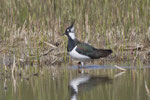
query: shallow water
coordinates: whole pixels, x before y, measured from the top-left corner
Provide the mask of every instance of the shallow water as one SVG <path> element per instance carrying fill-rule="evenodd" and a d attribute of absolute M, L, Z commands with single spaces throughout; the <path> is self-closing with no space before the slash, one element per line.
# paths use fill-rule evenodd
<path fill-rule="evenodd" d="M 18 75 L 13 76 L 8 74 L 9 75 L 3 75 L 3 73 L 0 74 L 0 100 L 149 100 L 150 98 L 149 90 L 150 88 L 150 69 L 146 67 L 145 69 L 145 67 L 134 69 L 129 68 L 125 71 L 120 71 L 119 69 L 108 67 L 110 68 L 104 69 L 105 68 L 96 69 L 94 66 L 93 69 L 90 67 L 84 70 L 86 74 L 79 74 L 74 65 L 72 68 L 68 69 L 59 68 L 57 69 L 44 68 L 36 73 L 36 71 L 32 71 L 27 74 L 24 74 L 20 76 Z"/>

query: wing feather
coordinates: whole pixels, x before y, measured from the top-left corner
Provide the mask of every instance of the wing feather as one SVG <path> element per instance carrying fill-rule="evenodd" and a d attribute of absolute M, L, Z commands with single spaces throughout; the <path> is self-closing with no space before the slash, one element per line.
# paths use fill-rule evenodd
<path fill-rule="evenodd" d="M 108 49 L 97 49 L 92 46 L 85 43 L 81 43 L 81 42 L 77 44 L 77 46 L 76 51 L 81 54 L 84 55 L 86 55 L 93 59 L 97 59 L 101 57 L 105 57 L 112 53 L 112 50 Z"/>

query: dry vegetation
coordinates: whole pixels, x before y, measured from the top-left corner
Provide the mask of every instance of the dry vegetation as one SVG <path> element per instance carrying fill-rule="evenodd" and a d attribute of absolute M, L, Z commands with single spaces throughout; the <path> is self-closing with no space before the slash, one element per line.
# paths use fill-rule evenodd
<path fill-rule="evenodd" d="M 63 37 L 62 34 L 65 30 L 66 27 L 70 25 L 71 21 L 75 19 L 75 23 L 76 33 L 77 37 L 82 41 L 87 42 L 99 48 L 109 48 L 113 49 L 114 53 L 108 58 L 111 62 L 116 63 L 120 63 L 120 61 L 127 62 L 134 64 L 146 64 L 150 63 L 150 1 L 148 0 L 91 0 L 1 0 L 0 3 L 0 64 L 4 66 L 8 66 L 12 65 L 15 56 L 15 61 L 18 66 L 31 65 L 36 64 L 40 66 L 47 64 L 51 65 L 56 64 L 61 64 L 68 61 L 66 51 L 66 44 L 67 38 Z"/>

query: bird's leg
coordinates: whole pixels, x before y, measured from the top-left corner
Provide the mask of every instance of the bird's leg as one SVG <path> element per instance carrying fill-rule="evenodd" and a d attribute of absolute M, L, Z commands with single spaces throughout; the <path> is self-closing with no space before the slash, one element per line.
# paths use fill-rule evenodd
<path fill-rule="evenodd" d="M 81 73 L 81 69 L 80 71 L 81 66 L 81 62 L 78 62 L 78 73 Z"/>
<path fill-rule="evenodd" d="M 83 68 L 84 66 L 84 62 L 78 62 L 78 72 L 83 74 L 84 72 Z M 81 69 L 81 70 L 80 71 L 80 69 Z"/>
<path fill-rule="evenodd" d="M 78 68 L 81 68 L 81 62 L 78 62 Z"/>
<path fill-rule="evenodd" d="M 83 70 L 84 66 L 84 62 L 81 62 L 81 67 L 82 65 L 81 70 L 82 75 L 84 72 L 84 68 Z"/>
<path fill-rule="evenodd" d="M 81 62 L 82 67 L 84 67 L 85 63 L 84 65 L 84 62 Z"/>

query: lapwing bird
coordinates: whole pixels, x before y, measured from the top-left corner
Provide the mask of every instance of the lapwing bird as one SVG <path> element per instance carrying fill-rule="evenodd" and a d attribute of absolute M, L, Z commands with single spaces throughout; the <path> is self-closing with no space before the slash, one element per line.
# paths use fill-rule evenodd
<path fill-rule="evenodd" d="M 106 57 L 112 53 L 112 50 L 110 49 L 99 49 L 95 48 L 92 46 L 86 43 L 81 42 L 76 38 L 75 34 L 74 23 L 72 25 L 67 28 L 64 34 L 65 35 L 68 37 L 68 41 L 67 50 L 69 55 L 74 59 L 76 59 L 80 61 L 79 64 L 81 61 L 81 65 L 83 66 L 85 61 L 88 61 L 94 59 L 98 59 L 104 57 Z"/>

